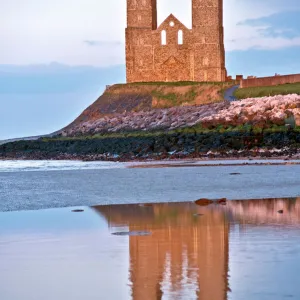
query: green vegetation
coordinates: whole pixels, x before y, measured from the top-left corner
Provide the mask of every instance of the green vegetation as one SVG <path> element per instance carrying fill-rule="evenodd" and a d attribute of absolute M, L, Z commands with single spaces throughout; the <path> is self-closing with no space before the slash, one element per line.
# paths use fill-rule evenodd
<path fill-rule="evenodd" d="M 236 90 L 234 96 L 238 99 L 254 98 L 258 97 L 271 96 L 280 95 L 295 94 L 299 94 L 300 96 L 300 83 L 296 83 L 292 84 L 286 84 L 274 86 L 259 87 L 241 88 Z"/>
<path fill-rule="evenodd" d="M 49 139 L 43 139 L 31 141 L 22 141 L 5 144 L 0 146 L 0 157 L 5 158 L 49 159 L 82 158 L 87 158 L 91 155 L 101 156 L 112 155 L 118 159 L 129 159 L 141 157 L 159 157 L 164 158 L 174 154 L 176 157 L 188 155 L 195 157 L 206 155 L 208 151 L 216 151 L 227 156 L 229 151 L 234 150 L 242 150 L 243 155 L 248 155 L 248 150 L 255 149 L 262 147 L 269 149 L 277 148 L 282 150 L 287 155 L 297 152 L 300 147 L 300 139 L 299 128 L 296 130 L 287 130 L 283 128 L 272 128 L 264 130 L 260 128 L 252 128 L 244 126 L 233 128 L 225 128 L 221 126 L 212 130 L 207 130 L 200 127 L 191 129 L 186 128 L 167 132 L 137 132 L 128 134 L 122 133 L 89 137 L 85 136 L 80 136 L 72 138 L 67 138 L 61 137 Z M 259 155 L 269 156 L 273 154 L 267 152 Z"/>
<path fill-rule="evenodd" d="M 67 141 L 76 140 L 107 139 L 132 138 L 155 137 L 172 135 L 209 134 L 237 133 L 250 133 L 259 134 L 264 132 L 267 133 L 280 133 L 289 132 L 289 129 L 285 126 L 271 125 L 267 128 L 263 128 L 247 124 L 236 126 L 227 126 L 219 125 L 214 128 L 206 128 L 201 126 L 201 123 L 192 127 L 188 127 L 180 128 L 168 131 L 164 130 L 160 130 L 150 131 L 151 130 L 143 131 L 120 132 L 112 133 L 105 133 L 92 135 L 82 136 L 65 137 L 59 136 L 51 138 L 41 138 L 40 140 L 44 142 L 53 141 Z M 294 132 L 300 132 L 300 127 L 298 126 L 293 129 Z"/>
<path fill-rule="evenodd" d="M 91 156 L 95 156 L 102 159 L 108 156 L 112 156 L 117 159 L 130 159 L 142 157 L 147 158 L 155 157 L 166 158 L 173 155 L 173 157 L 183 157 L 186 155 L 191 155 L 191 157 L 200 157 L 202 154 L 207 155 L 208 151 L 215 151 L 227 157 L 229 151 L 234 150 L 241 151 L 242 154 L 235 153 L 235 155 L 251 155 L 249 150 L 263 147 L 269 149 L 277 148 L 282 150 L 281 154 L 288 155 L 297 152 L 300 147 L 300 128 L 289 129 L 284 126 L 274 126 L 264 129 L 249 125 L 245 125 L 233 127 L 227 127 L 220 125 L 212 129 L 203 128 L 201 125 L 189 128 L 185 128 L 169 131 L 142 131 L 117 133 L 113 133 L 89 136 L 66 137 L 44 138 L 38 140 L 13 142 L 0 145 L 0 158 L 53 159 L 73 159 L 78 158 L 87 159 Z M 267 151 L 258 155 L 269 157 L 276 154 Z"/>
<path fill-rule="evenodd" d="M 184 103 L 194 104 L 197 96 L 199 94 L 193 89 L 190 90 L 183 94 L 169 93 L 164 94 L 163 92 L 157 90 L 152 92 L 151 95 L 157 99 L 159 100 L 157 101 L 163 100 L 164 104 L 163 106 L 160 106 L 160 108 L 165 108 L 175 106 L 179 106 L 183 104 Z"/>
<path fill-rule="evenodd" d="M 144 86 L 142 85 L 149 86 L 169 86 L 173 87 L 186 86 L 190 86 L 195 85 L 193 86 L 200 85 L 216 85 L 221 86 L 225 85 L 229 86 L 237 83 L 235 82 L 205 82 L 185 81 L 180 81 L 178 82 L 138 82 L 134 83 L 118 84 L 113 85 L 112 87 L 118 87 L 139 86 Z"/>

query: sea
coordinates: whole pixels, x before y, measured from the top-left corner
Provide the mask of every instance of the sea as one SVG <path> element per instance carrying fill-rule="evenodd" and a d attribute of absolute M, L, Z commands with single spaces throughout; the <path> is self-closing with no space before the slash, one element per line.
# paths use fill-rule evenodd
<path fill-rule="evenodd" d="M 146 300 L 159 299 L 198 299 L 202 300 L 247 299 L 277 300 L 286 299 L 300 299 L 300 290 L 298 274 L 300 270 L 300 166 L 297 161 L 271 160 L 266 161 L 254 160 L 191 161 L 126 163 L 118 162 L 43 161 L 0 161 L 0 300 L 9 300 L 126 299 Z M 215 200 L 211 205 L 204 206 L 195 201 L 202 198 Z M 218 203 L 219 198 L 227 198 L 226 203 Z"/>

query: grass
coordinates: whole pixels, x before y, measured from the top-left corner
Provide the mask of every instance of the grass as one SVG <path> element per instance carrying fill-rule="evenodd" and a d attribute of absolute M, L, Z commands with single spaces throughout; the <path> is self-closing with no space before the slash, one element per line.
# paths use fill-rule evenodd
<path fill-rule="evenodd" d="M 163 86 L 174 86 L 174 87 L 178 86 L 182 86 L 201 85 L 232 85 L 232 82 L 205 82 L 187 81 L 181 81 L 177 82 L 140 82 L 121 84 L 117 84 L 113 85 L 113 87 L 138 86 L 146 85 Z"/>
<path fill-rule="evenodd" d="M 176 106 L 187 105 L 205 104 L 222 101 L 224 98 L 224 91 L 233 85 L 234 85 L 234 82 L 204 82 L 182 81 L 180 82 L 142 82 L 122 84 L 115 84 L 105 91 L 105 95 L 108 96 L 114 97 L 114 95 L 129 95 L 133 94 L 140 95 L 152 95 L 152 108 L 167 108 Z"/>
<path fill-rule="evenodd" d="M 195 100 L 197 96 L 197 92 L 193 89 L 190 90 L 184 94 L 168 93 L 164 94 L 163 92 L 159 91 L 154 91 L 150 94 L 157 99 L 159 100 L 157 101 L 163 100 L 164 104 L 163 106 L 159 105 L 160 108 L 165 108 L 175 106 L 179 106 L 183 104 L 184 103 L 194 104 Z"/>
<path fill-rule="evenodd" d="M 300 83 L 294 83 L 292 84 L 286 84 L 274 86 L 259 87 L 241 88 L 236 90 L 234 96 L 238 99 L 254 98 L 268 96 L 285 95 L 292 94 L 296 94 L 300 95 Z"/>
<path fill-rule="evenodd" d="M 59 136 L 51 138 L 41 138 L 40 140 L 44 142 L 55 141 L 65 141 L 80 140 L 101 139 L 111 138 L 109 139 L 125 138 L 153 137 L 165 135 L 182 134 L 189 134 L 212 133 L 220 133 L 220 134 L 228 132 L 252 132 L 255 134 L 266 132 L 272 133 L 283 132 L 287 132 L 288 130 L 287 126 L 272 125 L 268 128 L 263 129 L 259 127 L 253 126 L 249 124 L 242 125 L 236 126 L 226 126 L 220 125 L 215 128 L 211 129 L 205 128 L 200 125 L 202 124 L 198 124 L 192 127 L 188 127 L 180 128 L 169 131 L 165 130 L 139 131 L 134 131 L 110 133 L 106 133 L 91 135 L 68 137 L 63 137 Z M 300 133 L 300 126 L 293 128 L 293 131 Z"/>

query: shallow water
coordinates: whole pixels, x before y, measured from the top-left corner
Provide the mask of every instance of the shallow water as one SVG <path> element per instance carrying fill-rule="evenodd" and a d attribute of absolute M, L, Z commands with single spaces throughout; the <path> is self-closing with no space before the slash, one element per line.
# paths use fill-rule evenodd
<path fill-rule="evenodd" d="M 113 299 L 135 299 L 139 300 L 166 299 L 236 300 L 245 299 L 277 300 L 281 299 L 300 299 L 299 273 L 300 267 L 300 198 L 274 199 L 231 201 L 225 206 L 213 205 L 206 207 L 200 207 L 193 203 L 176 203 L 145 205 L 123 205 L 83 207 L 83 213 L 73 213 L 71 208 L 55 209 L 36 211 L 0 213 L 0 290 L 1 300 L 18 300 Z M 148 231 L 152 235 L 113 235 L 112 232 Z M 285 210 L 283 214 L 276 213 L 281 209 Z"/>
<path fill-rule="evenodd" d="M 129 166 L 150 165 L 158 165 L 162 164 L 177 165 L 182 165 L 186 164 L 191 165 L 220 165 L 235 164 L 237 165 L 242 164 L 248 164 L 252 165 L 264 163 L 276 164 L 281 163 L 286 163 L 287 161 L 280 159 L 272 159 L 266 160 L 260 159 L 256 159 L 252 160 L 199 160 L 201 161 L 193 160 L 167 160 L 157 161 L 137 162 L 129 162 L 125 163 L 119 162 L 92 161 L 88 162 L 82 161 L 60 160 L 0 160 L 0 172 L 15 172 L 38 171 L 53 171 L 76 170 L 96 170 L 118 168 L 125 168 Z M 299 163 L 300 165 L 300 160 L 289 160 L 288 163 Z"/>
<path fill-rule="evenodd" d="M 219 198 L 238 199 L 284 197 L 296 197 L 300 195 L 300 165 L 270 165 L 262 166 L 252 165 L 242 166 L 238 165 L 234 166 L 194 167 L 187 166 L 178 168 L 126 168 L 127 164 L 103 162 L 54 162 L 50 161 L 30 162 L 1 162 L 2 166 L 0 173 L 0 211 L 29 210 L 76 206 L 88 206 L 104 204 L 120 204 L 158 202 L 173 202 L 192 201 L 201 198 Z M 239 173 L 233 177 L 231 173 Z"/>

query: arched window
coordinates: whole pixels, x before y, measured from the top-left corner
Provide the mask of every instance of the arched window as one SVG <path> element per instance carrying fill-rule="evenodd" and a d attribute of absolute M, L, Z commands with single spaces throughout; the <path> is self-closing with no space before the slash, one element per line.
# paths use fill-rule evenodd
<path fill-rule="evenodd" d="M 161 43 L 162 45 L 166 45 L 167 43 L 167 37 L 166 30 L 163 30 L 161 33 Z"/>
<path fill-rule="evenodd" d="M 178 44 L 181 45 L 183 44 L 183 32 L 184 31 L 180 30 L 178 32 Z"/>

